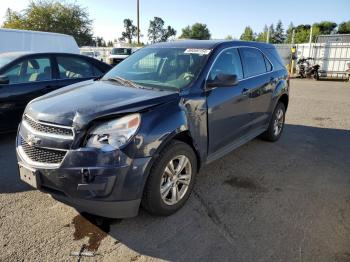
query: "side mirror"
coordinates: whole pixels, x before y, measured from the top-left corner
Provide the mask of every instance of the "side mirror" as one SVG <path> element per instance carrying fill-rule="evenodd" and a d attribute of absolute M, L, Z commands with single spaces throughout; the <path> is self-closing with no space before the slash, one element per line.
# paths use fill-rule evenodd
<path fill-rule="evenodd" d="M 10 83 L 8 82 L 10 82 L 8 77 L 6 76 L 0 76 L 0 85 L 5 85 Z"/>
<path fill-rule="evenodd" d="M 215 78 L 214 80 L 208 80 L 206 86 L 209 89 L 216 87 L 230 87 L 238 84 L 238 79 L 237 75 L 223 74 L 218 74 Z"/>

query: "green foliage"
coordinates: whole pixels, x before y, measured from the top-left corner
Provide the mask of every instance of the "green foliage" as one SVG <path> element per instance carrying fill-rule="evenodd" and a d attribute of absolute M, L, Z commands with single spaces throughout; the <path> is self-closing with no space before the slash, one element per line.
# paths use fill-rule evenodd
<path fill-rule="evenodd" d="M 133 26 L 133 21 L 130 19 L 124 19 L 124 31 L 122 32 L 122 36 L 118 39 L 122 41 L 123 41 L 127 40 L 130 45 L 132 42 L 133 37 L 136 37 L 137 35 L 137 28 L 134 24 Z"/>
<path fill-rule="evenodd" d="M 323 21 L 319 23 L 316 23 L 313 25 L 319 28 L 319 33 L 323 35 L 327 35 L 331 34 L 335 32 L 335 28 L 337 27 L 337 24 L 333 22 L 329 21 Z"/>
<path fill-rule="evenodd" d="M 255 35 L 251 27 L 247 26 L 244 31 L 242 35 L 240 36 L 240 40 L 249 41 L 255 41 Z"/>
<path fill-rule="evenodd" d="M 339 24 L 338 29 L 338 34 L 350 34 L 350 21 L 346 22 L 343 22 Z"/>
<path fill-rule="evenodd" d="M 232 35 L 227 35 L 225 38 L 225 40 L 233 40 L 233 39 Z"/>
<path fill-rule="evenodd" d="M 97 38 L 93 39 L 93 43 L 94 41 L 93 45 L 95 46 L 102 47 L 106 47 L 107 45 L 104 39 L 102 38 L 104 37 L 95 37 Z"/>
<path fill-rule="evenodd" d="M 286 37 L 284 32 L 283 25 L 280 19 L 277 24 L 273 36 L 272 34 L 270 38 L 271 40 L 270 42 L 274 44 L 280 44 L 284 42 Z"/>
<path fill-rule="evenodd" d="M 107 43 L 107 47 L 113 47 L 113 41 L 108 41 Z"/>
<path fill-rule="evenodd" d="M 291 22 L 289 25 L 287 30 L 286 33 L 285 43 L 292 43 L 292 38 L 294 26 L 295 25 Z"/>
<path fill-rule="evenodd" d="M 198 23 L 193 24 L 195 25 L 189 26 L 188 26 L 182 29 L 182 36 L 181 34 L 180 38 L 192 39 L 203 40 L 207 40 L 211 38 L 211 35 L 209 29 L 208 29 L 206 24 Z"/>
<path fill-rule="evenodd" d="M 75 38 L 79 46 L 88 45 L 92 45 L 92 27 L 91 29 L 92 22 L 87 11 L 83 8 L 76 4 L 71 4 L 53 0 L 40 0 L 36 1 L 31 1 L 28 7 L 21 12 L 16 12 L 10 9 L 7 9 L 4 22 L 2 26 L 4 28 L 18 29 L 51 32 L 61 33 L 71 35 Z"/>
<path fill-rule="evenodd" d="M 171 37 L 176 35 L 176 30 L 170 26 L 167 26 L 166 30 L 164 27 L 164 23 L 165 24 L 163 19 L 158 17 L 154 17 L 154 19 L 150 21 L 149 29 L 148 30 L 148 34 L 149 40 L 153 43 L 160 42 L 164 42 L 168 40 Z"/>
<path fill-rule="evenodd" d="M 256 41 L 261 42 L 266 42 L 267 39 L 268 29 L 267 25 L 265 25 L 263 31 L 259 33 L 256 39 Z"/>

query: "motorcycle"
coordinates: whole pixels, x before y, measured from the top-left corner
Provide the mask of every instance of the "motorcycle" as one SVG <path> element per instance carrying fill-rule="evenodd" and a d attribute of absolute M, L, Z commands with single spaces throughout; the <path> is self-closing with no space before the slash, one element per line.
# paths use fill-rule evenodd
<path fill-rule="evenodd" d="M 315 64 L 311 65 L 310 61 L 315 59 L 309 57 L 307 58 L 300 58 L 297 62 L 297 66 L 300 79 L 301 78 L 309 78 L 313 77 L 315 80 L 319 80 L 319 72 L 320 66 L 317 64 Z"/>

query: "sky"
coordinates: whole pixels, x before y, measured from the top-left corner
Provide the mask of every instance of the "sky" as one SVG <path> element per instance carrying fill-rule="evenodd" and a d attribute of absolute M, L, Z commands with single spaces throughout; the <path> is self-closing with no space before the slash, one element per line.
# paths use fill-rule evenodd
<path fill-rule="evenodd" d="M 334 0 L 330 1 L 322 0 L 295 0 L 291 1 L 265 0 L 243 0 L 238 1 L 230 0 L 174 0 L 170 1 L 164 0 L 140 0 L 140 26 L 141 32 L 144 36 L 141 40 L 147 43 L 147 30 L 151 19 L 156 16 L 161 17 L 165 22 L 165 26 L 170 25 L 177 30 L 177 36 L 181 35 L 181 29 L 197 22 L 206 23 L 214 39 L 225 38 L 228 34 L 238 39 L 246 26 L 251 26 L 254 32 L 258 32 L 262 31 L 265 24 L 276 24 L 280 18 L 286 30 L 291 21 L 294 25 L 303 24 L 310 24 L 321 21 L 328 20 L 338 23 L 350 20 L 350 0 Z M 123 20 L 130 17 L 136 25 L 136 0 L 75 0 L 74 2 L 86 8 L 93 22 L 93 31 L 96 36 L 101 36 L 106 40 L 112 40 L 120 37 L 123 30 Z M 29 0 L 0 0 L 0 26 L 3 22 L 6 8 L 8 8 L 18 11 L 25 9 L 28 4 Z M 69 0 L 65 2 L 73 2 Z"/>

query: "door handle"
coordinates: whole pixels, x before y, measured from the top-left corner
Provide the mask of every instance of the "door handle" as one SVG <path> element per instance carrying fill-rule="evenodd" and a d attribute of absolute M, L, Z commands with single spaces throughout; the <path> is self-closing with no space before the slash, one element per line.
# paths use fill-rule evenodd
<path fill-rule="evenodd" d="M 249 89 L 247 88 L 243 88 L 241 92 L 243 96 L 244 95 L 248 95 L 249 93 Z"/>

